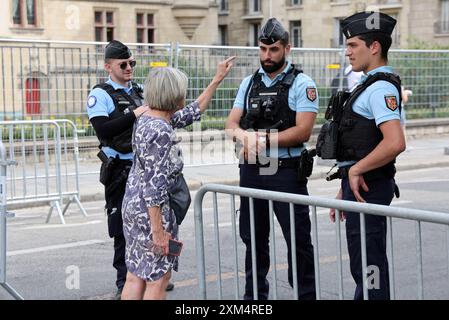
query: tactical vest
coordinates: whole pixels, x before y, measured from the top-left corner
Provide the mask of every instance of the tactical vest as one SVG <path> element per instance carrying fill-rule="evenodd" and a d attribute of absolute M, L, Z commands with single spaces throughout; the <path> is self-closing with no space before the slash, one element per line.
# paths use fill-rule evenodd
<path fill-rule="evenodd" d="M 400 113 L 402 104 L 401 93 L 401 80 L 398 75 L 390 73 L 376 73 L 367 77 L 365 82 L 357 87 L 349 96 L 344 104 L 341 118 L 339 122 L 338 131 L 337 156 L 337 161 L 349 161 L 353 160 L 357 161 L 362 159 L 368 155 L 379 144 L 383 138 L 382 131 L 378 128 L 374 119 L 370 120 L 354 112 L 352 107 L 355 102 L 366 89 L 377 81 L 386 81 L 392 84 L 397 88 L 399 95 L 399 102 L 398 106 Z M 394 166 L 395 160 L 381 168 L 388 173 L 394 172 Z"/>
<path fill-rule="evenodd" d="M 98 84 L 93 88 L 100 88 L 106 91 L 112 99 L 115 107 L 114 111 L 108 117 L 113 120 L 124 116 L 143 104 L 143 89 L 137 84 L 132 81 L 132 88 L 131 95 L 129 95 L 122 89 L 115 90 L 110 84 L 104 83 Z M 103 139 L 97 136 L 100 142 L 100 146 L 108 146 L 121 153 L 127 153 L 132 152 L 132 137 L 133 127 L 131 127 L 111 139 Z"/>
<path fill-rule="evenodd" d="M 282 80 L 276 82 L 276 84 L 270 87 L 266 87 L 262 80 L 262 73 L 256 72 L 253 76 L 245 94 L 243 114 L 240 120 L 240 127 L 245 130 L 251 129 L 256 130 L 274 130 L 283 131 L 296 125 L 296 112 L 290 109 L 288 102 L 289 90 L 296 78 L 303 71 L 297 70 L 293 64 L 290 69 L 285 75 Z"/>

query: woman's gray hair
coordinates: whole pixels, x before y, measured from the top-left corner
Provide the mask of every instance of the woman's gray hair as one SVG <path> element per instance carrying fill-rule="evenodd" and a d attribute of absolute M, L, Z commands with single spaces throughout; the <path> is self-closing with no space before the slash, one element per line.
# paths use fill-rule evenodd
<path fill-rule="evenodd" d="M 180 105 L 186 97 L 187 92 L 188 80 L 187 75 L 182 71 L 178 69 L 170 67 L 158 67 L 150 70 L 146 79 L 144 89 L 144 96 L 145 104 L 152 108 L 167 111 L 174 111 L 179 109 Z"/>

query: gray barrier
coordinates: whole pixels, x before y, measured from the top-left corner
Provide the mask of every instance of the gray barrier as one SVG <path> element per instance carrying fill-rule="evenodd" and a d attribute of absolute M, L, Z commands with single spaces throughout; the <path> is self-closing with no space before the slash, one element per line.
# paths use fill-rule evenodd
<path fill-rule="evenodd" d="M 87 95 L 94 85 L 107 79 L 108 75 L 104 70 L 104 47 L 106 43 L 98 42 L 55 41 L 15 39 L 0 39 L 0 116 L 7 120 L 62 118 L 72 120 L 85 136 L 95 136 L 87 118 L 86 109 Z M 202 120 L 201 129 L 222 129 L 226 118 L 232 106 L 239 85 L 243 78 L 254 73 L 259 66 L 258 47 L 205 46 L 201 45 L 127 43 L 132 51 L 137 63 L 134 73 L 135 80 L 142 84 L 150 68 L 163 65 L 179 67 L 189 75 L 188 101 L 196 98 L 206 87 L 213 76 L 218 61 L 232 55 L 237 56 L 234 67 L 229 76 L 224 80 Z M 389 63 L 402 78 L 404 86 L 414 93 L 406 107 L 409 118 L 426 118 L 447 117 L 449 113 L 447 94 L 449 90 L 449 50 L 390 50 Z M 343 70 L 348 64 L 344 49 L 304 48 L 293 48 L 291 52 L 291 60 L 317 83 L 320 99 L 320 109 L 319 118 L 323 115 L 331 93 L 343 85 Z"/>
<path fill-rule="evenodd" d="M 7 161 L 6 151 L 4 145 L 0 139 L 0 285 L 13 297 L 18 300 L 23 300 L 23 297 L 12 287 L 7 283 L 6 278 L 6 270 L 7 236 L 7 218 L 14 216 L 7 211 L 7 191 L 6 184 L 7 170 L 7 166 L 15 164 L 11 161 Z"/>
<path fill-rule="evenodd" d="M 253 274 L 256 274 L 257 267 L 256 263 L 254 234 L 254 212 L 253 199 L 263 199 L 269 201 L 270 220 L 270 238 L 271 248 L 270 252 L 271 268 L 273 275 L 273 298 L 277 300 L 277 288 L 278 280 L 276 274 L 277 270 L 275 245 L 273 201 L 290 203 L 290 215 L 292 240 L 292 263 L 296 261 L 296 251 L 293 204 L 307 205 L 311 207 L 312 237 L 314 248 L 316 299 L 322 299 L 320 276 L 318 231 L 317 220 L 317 208 L 336 208 L 336 239 L 338 290 L 338 297 L 343 300 L 343 283 L 340 212 L 361 212 L 360 221 L 362 260 L 363 275 L 365 275 L 365 281 L 363 281 L 363 298 L 368 300 L 366 245 L 365 214 L 385 216 L 388 222 L 389 243 L 388 256 L 390 263 L 389 267 L 390 293 L 391 299 L 395 299 L 395 279 L 392 218 L 415 221 L 416 227 L 417 289 L 417 299 L 424 299 L 423 255 L 421 233 L 421 223 L 426 222 L 449 226 L 449 215 L 445 213 L 393 207 L 300 195 L 237 187 L 213 184 L 209 184 L 202 187 L 198 190 L 194 200 L 195 229 L 199 290 L 200 298 L 207 299 L 206 282 L 207 275 L 206 271 L 204 239 L 203 214 L 202 204 L 205 193 L 213 192 L 214 228 L 215 247 L 217 254 L 217 268 L 216 272 L 218 299 L 222 299 L 221 253 L 218 220 L 218 213 L 217 194 L 225 194 L 230 196 L 233 248 L 233 259 L 234 289 L 235 299 L 239 299 L 237 237 L 237 231 L 235 219 L 235 196 L 249 197 L 250 207 L 250 220 Z M 293 276 L 294 298 L 298 298 L 297 288 L 298 284 L 295 265 L 293 263 Z M 257 300 L 257 277 L 253 277 L 253 291 Z M 209 265 L 208 270 L 212 270 Z"/>
<path fill-rule="evenodd" d="M 9 186 L 6 202 L 10 205 L 19 205 L 46 202 L 50 204 L 50 208 L 46 221 L 48 223 L 55 209 L 62 224 L 65 224 L 64 214 L 71 202 L 76 202 L 82 214 L 87 215 L 80 201 L 79 190 L 78 145 L 77 129 L 73 122 L 66 120 L 25 120 L 23 121 L 0 121 L 0 140 L 5 144 L 9 161 L 16 161 L 16 166 L 12 166 L 8 173 L 7 182 Z M 68 198 L 65 208 L 61 208 L 66 198 Z"/>

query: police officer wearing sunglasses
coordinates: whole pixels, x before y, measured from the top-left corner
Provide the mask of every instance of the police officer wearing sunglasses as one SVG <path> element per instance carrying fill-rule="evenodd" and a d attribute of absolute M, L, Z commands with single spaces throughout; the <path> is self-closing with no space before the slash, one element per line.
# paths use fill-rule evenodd
<path fill-rule="evenodd" d="M 133 156 L 131 144 L 132 130 L 134 122 L 138 117 L 148 110 L 148 106 L 143 106 L 143 92 L 142 87 L 133 81 L 133 69 L 136 63 L 129 48 L 119 41 L 113 40 L 106 45 L 104 58 L 105 62 L 104 66 L 109 75 L 109 79 L 105 82 L 96 85 L 90 93 L 87 100 L 87 114 L 100 142 L 100 151 L 98 156 L 102 162 L 100 176 L 100 181 L 105 187 L 105 197 L 106 203 L 105 208 L 108 219 L 108 228 L 109 236 L 114 239 L 114 251 L 113 266 L 117 271 L 116 285 L 118 290 L 115 298 L 119 298 L 126 279 L 127 269 L 125 263 L 125 240 L 123 234 L 123 226 L 121 210 L 127 179 L 132 163 Z M 169 284 L 167 290 L 173 289 L 173 285 Z"/>
<path fill-rule="evenodd" d="M 240 157 L 240 186 L 250 188 L 307 195 L 307 176 L 300 173 L 302 153 L 306 151 L 304 144 L 310 137 L 318 109 L 318 100 L 317 89 L 314 81 L 286 59 L 290 52 L 289 35 L 277 19 L 271 17 L 262 28 L 259 40 L 259 55 L 261 67 L 253 74 L 242 81 L 233 107 L 226 123 L 227 134 L 233 137 L 242 148 L 239 153 Z M 256 298 L 253 288 L 253 277 L 257 277 L 257 298 L 262 300 L 269 298 L 269 284 L 266 277 L 270 267 L 269 239 L 270 229 L 269 203 L 265 200 L 254 199 L 255 238 L 257 274 L 253 274 L 250 223 L 250 210 L 248 198 L 242 196 L 240 210 L 240 236 L 246 246 L 245 268 L 246 280 L 244 300 L 252 300 Z M 308 206 L 294 205 L 296 248 L 296 271 L 298 282 L 298 297 L 305 300 L 315 298 L 315 287 L 313 249 L 310 236 L 311 228 Z M 288 249 L 288 281 L 293 288 L 293 270 L 289 203 L 274 202 L 274 211 L 281 227 Z"/>

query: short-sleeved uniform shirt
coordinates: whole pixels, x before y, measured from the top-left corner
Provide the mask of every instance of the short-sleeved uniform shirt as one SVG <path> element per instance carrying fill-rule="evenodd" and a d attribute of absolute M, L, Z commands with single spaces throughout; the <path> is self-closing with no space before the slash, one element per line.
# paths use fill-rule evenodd
<path fill-rule="evenodd" d="M 108 117 L 115 109 L 114 103 L 110 95 L 104 90 L 100 88 L 94 88 L 89 94 L 86 107 L 89 120 L 95 117 L 104 116 Z M 103 146 L 102 149 L 108 157 L 112 157 L 115 158 L 118 154 L 120 159 L 127 160 L 132 160 L 133 156 L 132 152 L 126 154 L 120 153 L 113 149 L 109 147 Z M 132 88 L 131 83 L 126 87 L 116 83 L 109 78 L 106 83 L 111 85 L 115 90 L 121 89 L 125 91 L 128 95 L 132 95 Z"/>
<path fill-rule="evenodd" d="M 318 113 L 319 104 L 318 103 L 318 95 L 315 82 L 308 76 L 301 72 L 296 78 L 289 90 L 288 103 L 290 109 L 296 112 L 311 112 Z M 234 104 L 234 108 L 243 109 L 245 104 L 245 94 L 249 86 L 251 86 L 251 80 L 252 76 L 248 76 L 241 82 Z M 270 79 L 266 72 L 261 67 L 258 71 L 262 76 L 262 80 L 266 87 L 270 87 L 276 84 L 277 82 L 282 80 L 285 75 L 292 67 L 291 61 L 290 61 L 281 73 L 277 75 L 274 79 Z M 298 157 L 304 148 L 304 147 L 289 148 L 279 147 L 278 150 L 278 157 L 283 158 Z M 275 152 L 268 150 L 268 154 L 276 154 Z M 314 95 L 309 93 L 314 91 Z"/>
<path fill-rule="evenodd" d="M 393 120 L 400 120 L 400 111 L 398 105 L 400 98 L 397 88 L 391 83 L 387 81 L 382 80 L 376 82 L 370 86 L 357 98 L 352 107 L 354 112 L 370 120 L 375 120 L 377 126 L 379 127 L 382 123 Z M 371 75 L 381 72 L 388 73 L 393 73 L 393 68 L 388 66 L 382 66 L 371 71 L 366 74 L 362 75 L 361 82 L 362 83 Z M 341 167 L 351 165 L 357 161 L 346 161 L 344 162 L 339 162 L 337 166 Z"/>

